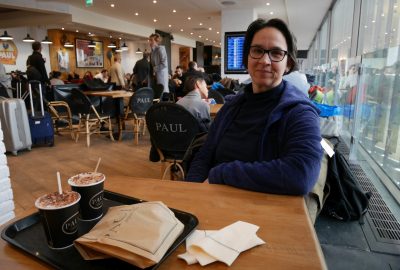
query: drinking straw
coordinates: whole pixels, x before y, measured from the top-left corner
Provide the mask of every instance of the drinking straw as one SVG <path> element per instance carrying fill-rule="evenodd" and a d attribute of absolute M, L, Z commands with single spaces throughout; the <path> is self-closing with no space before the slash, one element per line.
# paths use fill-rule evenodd
<path fill-rule="evenodd" d="M 58 190 L 59 194 L 62 194 L 62 190 L 61 181 L 60 172 L 57 172 L 57 176 Z"/>
<path fill-rule="evenodd" d="M 101 157 L 99 157 L 97 164 L 94 171 L 96 173 L 98 169 L 99 165 L 101 161 Z"/>

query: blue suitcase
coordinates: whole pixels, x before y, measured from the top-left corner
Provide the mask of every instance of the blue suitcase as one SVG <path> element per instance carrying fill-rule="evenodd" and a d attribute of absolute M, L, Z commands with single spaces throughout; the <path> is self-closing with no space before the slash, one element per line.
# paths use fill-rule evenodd
<path fill-rule="evenodd" d="M 37 81 L 29 81 L 29 91 L 31 107 L 31 113 L 28 117 L 29 119 L 29 123 L 31 132 L 32 144 L 35 145 L 47 144 L 49 146 L 54 146 L 54 132 L 52 119 L 49 113 L 44 111 L 43 103 L 42 88 L 41 82 Z M 35 109 L 33 101 L 32 88 L 33 84 L 38 86 L 39 94 L 39 100 L 41 111 L 41 115 L 35 115 Z"/>

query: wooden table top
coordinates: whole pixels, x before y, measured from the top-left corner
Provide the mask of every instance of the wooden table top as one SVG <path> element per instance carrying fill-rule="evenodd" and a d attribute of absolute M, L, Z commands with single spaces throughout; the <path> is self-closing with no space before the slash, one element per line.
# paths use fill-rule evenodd
<path fill-rule="evenodd" d="M 239 220 L 251 223 L 259 226 L 258 236 L 267 243 L 241 253 L 229 269 L 253 270 L 258 269 L 326 269 L 324 258 L 313 227 L 308 216 L 303 197 L 297 196 L 287 196 L 267 194 L 252 192 L 221 185 L 214 185 L 203 183 L 193 183 L 173 181 L 164 181 L 156 179 L 141 179 L 123 176 L 107 176 L 105 188 L 109 190 L 149 201 L 158 200 L 164 202 L 167 206 L 194 214 L 199 220 L 198 229 L 218 230 Z M 0 269 L 51 269 L 50 267 L 8 244 L 4 240 L 0 240 Z M 186 269 L 191 270 L 204 269 L 198 264 L 189 266 L 182 260 L 177 258 L 177 255 L 186 252 L 183 244 L 176 251 L 163 262 L 159 269 Z M 208 265 L 206 269 L 228 269 L 225 264 L 218 262 Z"/>
<path fill-rule="evenodd" d="M 210 115 L 212 118 L 216 116 L 216 115 L 223 105 L 224 104 L 210 104 Z"/>
<path fill-rule="evenodd" d="M 104 91 L 98 90 L 96 91 L 84 91 L 84 95 L 85 94 L 89 96 L 96 96 L 107 97 L 116 98 L 131 97 L 133 94 L 133 92 L 129 91 L 122 90 L 108 91 Z"/>

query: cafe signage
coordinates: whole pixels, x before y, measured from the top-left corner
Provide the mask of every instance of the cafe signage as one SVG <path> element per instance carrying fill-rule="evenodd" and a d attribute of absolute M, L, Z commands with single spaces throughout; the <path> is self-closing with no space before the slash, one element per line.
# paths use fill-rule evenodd
<path fill-rule="evenodd" d="M 12 40 L 7 40 L 9 41 L 0 41 L 0 62 L 7 65 L 16 65 L 16 61 L 18 54 L 18 50 L 16 46 Z"/>

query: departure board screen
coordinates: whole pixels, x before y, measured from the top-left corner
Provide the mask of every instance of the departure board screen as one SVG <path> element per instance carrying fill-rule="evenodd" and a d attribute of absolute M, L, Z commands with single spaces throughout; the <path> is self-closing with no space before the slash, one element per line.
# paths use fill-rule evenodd
<path fill-rule="evenodd" d="M 245 36 L 245 32 L 225 32 L 225 64 L 224 69 L 225 73 L 230 74 L 242 74 L 247 72 L 243 64 L 243 53 Z"/>

